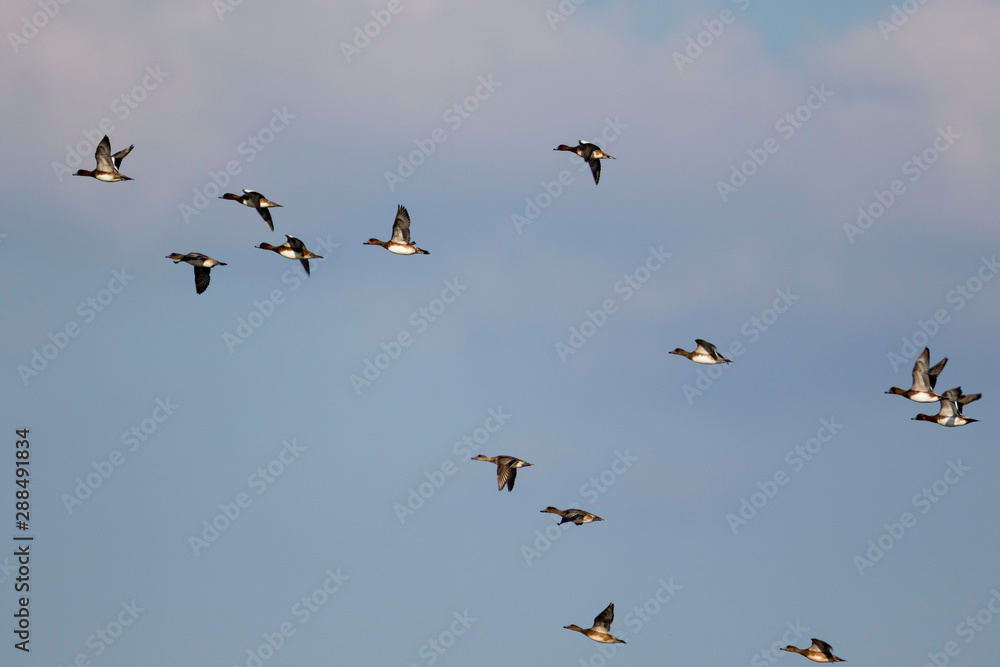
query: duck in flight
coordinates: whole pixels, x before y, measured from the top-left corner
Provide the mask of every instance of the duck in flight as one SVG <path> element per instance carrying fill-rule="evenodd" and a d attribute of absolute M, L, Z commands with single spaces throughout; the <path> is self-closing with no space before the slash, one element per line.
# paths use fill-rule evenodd
<path fill-rule="evenodd" d="M 959 427 L 979 420 L 965 417 L 962 413 L 963 406 L 981 398 L 981 394 L 962 395 L 961 387 L 956 387 L 945 392 L 941 395 L 939 412 L 935 415 L 918 414 L 912 420 L 930 421 L 946 427 Z"/>
<path fill-rule="evenodd" d="M 112 155 L 110 151 L 110 140 L 106 134 L 97 147 L 95 155 L 96 161 L 96 169 L 92 171 L 83 169 L 78 170 L 74 175 L 92 177 L 103 182 L 114 182 L 134 179 L 123 175 L 119 171 L 119 167 L 122 161 L 134 147 L 134 144 Z"/>
<path fill-rule="evenodd" d="M 273 246 L 265 242 L 255 247 L 260 249 L 271 250 L 286 258 L 293 259 L 299 259 L 308 276 L 310 273 L 309 259 L 322 259 L 323 257 L 311 252 L 307 249 L 302 241 L 295 237 L 286 234 L 287 242 L 279 246 Z"/>
<path fill-rule="evenodd" d="M 914 402 L 929 403 L 940 401 L 941 397 L 933 391 L 938 377 L 948 360 L 947 356 L 930 368 L 929 361 L 930 356 L 929 348 L 925 348 L 914 364 L 912 372 L 912 387 L 906 390 L 896 387 L 892 387 L 885 393 L 905 396 Z"/>
<path fill-rule="evenodd" d="M 607 154 L 595 144 L 580 139 L 578 146 L 569 146 L 562 144 L 552 150 L 573 152 L 587 162 L 590 167 L 595 181 L 595 185 L 599 183 L 601 170 L 600 159 L 616 159 L 608 154 Z"/>
<path fill-rule="evenodd" d="M 498 490 L 501 491 L 506 484 L 508 492 L 512 491 L 515 481 L 517 468 L 529 466 L 533 465 L 515 457 L 503 455 L 491 457 L 480 454 L 472 459 L 494 463 L 497 465 L 497 474 Z"/>
<path fill-rule="evenodd" d="M 194 268 L 196 291 L 199 294 L 203 293 L 208 287 L 210 280 L 210 269 L 215 266 L 225 266 L 226 263 L 218 261 L 201 253 L 188 253 L 183 255 L 179 253 L 172 253 L 166 257 L 175 261 L 175 263 L 185 262 L 191 264 Z"/>
<path fill-rule="evenodd" d="M 259 214 L 268 225 L 271 231 L 275 231 L 271 215 L 267 208 L 283 206 L 269 200 L 258 192 L 247 189 L 243 189 L 244 195 L 238 195 L 231 193 L 226 193 L 218 198 L 236 201 L 246 206 L 256 209 Z"/>
<path fill-rule="evenodd" d="M 581 633 L 593 640 L 602 643 L 620 643 L 625 644 L 626 642 L 611 635 L 610 629 L 614 616 L 614 604 L 610 603 L 594 620 L 593 625 L 590 629 L 584 629 L 574 624 L 563 627 Z"/>
<path fill-rule="evenodd" d="M 701 339 L 696 339 L 697 346 L 695 350 L 691 352 L 687 352 L 681 348 L 677 348 L 669 353 L 683 356 L 697 363 L 709 365 L 725 363 L 733 363 L 721 355 L 713 344 Z"/>
<path fill-rule="evenodd" d="M 808 649 L 801 649 L 790 645 L 780 650 L 798 653 L 813 661 L 826 663 L 831 662 L 840 662 L 844 660 L 834 655 L 831 646 L 827 643 L 821 640 L 813 638 L 812 640 L 813 644 Z"/>
<path fill-rule="evenodd" d="M 572 508 L 565 510 L 560 510 L 554 507 L 550 506 L 540 512 L 545 513 L 552 513 L 563 517 L 559 524 L 570 522 L 578 526 L 587 523 L 597 521 L 606 521 L 598 516 L 579 509 Z"/>
<path fill-rule="evenodd" d="M 363 244 L 381 246 L 395 254 L 403 255 L 424 254 L 429 254 L 429 252 L 418 247 L 411 242 L 410 231 L 410 218 L 407 209 L 399 204 L 393 226 L 392 236 L 389 241 L 383 242 L 373 237 Z"/>

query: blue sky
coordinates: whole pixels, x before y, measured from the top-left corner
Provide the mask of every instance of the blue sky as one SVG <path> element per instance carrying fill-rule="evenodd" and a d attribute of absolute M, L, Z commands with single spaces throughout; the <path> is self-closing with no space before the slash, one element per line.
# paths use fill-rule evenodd
<path fill-rule="evenodd" d="M 995 214 L 1000 3 L 984 0 L 917 4 L 631 3 L 301 3 L 43 4 L 17 1 L 0 10 L 8 51 L 1 61 L 5 207 L 0 227 L 0 363 L 7 442 L 0 477 L 9 528 L 0 557 L 0 608 L 9 623 L 2 664 L 176 665 L 804 664 L 773 646 L 824 638 L 850 664 L 988 664 L 1000 646 L 996 471 L 996 336 L 1000 301 Z M 31 652 L 13 648 L 15 433 L 30 428 Z M 938 408 L 882 393 L 909 383 L 913 361 L 925 345 L 949 360 L 938 385 L 984 395 L 966 411 L 981 422 L 952 430 L 910 419 Z M 108 184 L 66 175 L 93 165 L 93 146 L 108 132 L 114 151 L 135 144 L 120 170 L 135 181 Z M 413 240 L 432 254 L 401 258 L 362 242 L 388 236 L 398 203 L 411 212 Z M 610 601 L 616 604 L 615 654 L 562 626 L 587 625 Z M 584 138 L 609 151 L 599 187 L 577 158 L 551 149 Z M 479 452 L 528 460 L 512 493 L 497 493 L 494 466 L 469 459 Z M 253 246 L 282 243 L 287 233 L 321 255 L 307 279 L 293 262 Z M 247 187 L 278 201 L 272 233 L 254 211 L 216 197 Z M 191 267 L 164 257 L 198 251 L 221 261 L 205 294 L 195 294 Z M 735 363 L 703 368 L 668 352 L 709 339 Z M 606 522 L 558 529 L 548 505 L 592 510 Z"/>

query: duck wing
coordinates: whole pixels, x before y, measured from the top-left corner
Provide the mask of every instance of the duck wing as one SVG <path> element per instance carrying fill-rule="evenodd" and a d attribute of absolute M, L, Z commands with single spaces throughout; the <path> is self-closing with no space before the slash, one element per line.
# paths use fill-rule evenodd
<path fill-rule="evenodd" d="M 912 374 L 912 390 L 930 392 L 929 373 L 929 348 L 925 348 L 918 357 L 913 367 Z"/>
<path fill-rule="evenodd" d="M 199 294 L 203 293 L 209 285 L 210 279 L 210 269 L 205 267 L 195 266 L 194 271 L 196 288 L 196 292 Z"/>
<path fill-rule="evenodd" d="M 96 171 L 116 172 L 117 170 L 110 153 L 110 140 L 106 134 L 96 148 L 95 155 L 97 164 Z"/>
<path fill-rule="evenodd" d="M 116 172 L 120 166 L 122 161 L 131 151 L 134 147 L 134 144 L 116 153 L 111 156 L 113 160 L 113 165 Z M 108 150 L 110 153 L 110 142 L 109 144 Z"/>
<path fill-rule="evenodd" d="M 264 207 L 265 208 L 256 208 L 257 211 L 269 227 L 271 231 L 274 231 L 274 228 L 271 215 L 269 212 L 268 208 Z"/>
<path fill-rule="evenodd" d="M 410 218 L 407 209 L 403 206 L 399 204 L 396 217 L 394 221 L 392 235 L 390 242 L 410 244 Z"/>
<path fill-rule="evenodd" d="M 594 620 L 593 627 L 592 629 L 606 634 L 610 634 L 610 628 L 614 618 L 614 604 L 610 603 Z"/>

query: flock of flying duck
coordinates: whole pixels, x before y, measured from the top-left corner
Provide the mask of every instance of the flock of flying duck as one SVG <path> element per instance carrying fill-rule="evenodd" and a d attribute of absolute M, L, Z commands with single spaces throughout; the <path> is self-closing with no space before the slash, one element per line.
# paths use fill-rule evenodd
<path fill-rule="evenodd" d="M 930 353 L 929 348 L 925 348 L 914 364 L 912 375 L 912 386 L 907 391 L 893 386 L 885 393 L 905 396 L 914 402 L 927 403 L 940 402 L 939 412 L 935 415 L 919 414 L 912 418 L 914 420 L 934 422 L 940 425 L 950 427 L 962 426 L 979 420 L 965 417 L 962 413 L 963 406 L 981 398 L 981 394 L 962 395 L 961 386 L 950 389 L 939 395 L 934 392 L 937 379 L 948 360 L 947 356 L 932 367 L 929 366 Z"/>
<path fill-rule="evenodd" d="M 109 137 L 105 135 L 95 151 L 96 166 L 94 170 L 79 169 L 74 175 L 89 177 L 105 182 L 135 180 L 119 172 L 122 161 L 133 149 L 134 145 L 112 154 Z M 430 254 L 412 243 L 410 235 L 410 218 L 405 206 L 399 205 L 389 241 L 381 241 L 372 237 L 364 245 L 378 245 L 397 255 Z M 210 270 L 216 266 L 226 266 L 225 262 L 218 261 L 202 253 L 193 252 L 185 254 L 172 253 L 166 257 L 176 263 L 185 262 L 194 266 L 196 291 L 200 295 L 208 288 L 210 281 Z M 286 258 L 299 260 L 308 276 L 310 269 L 308 260 L 323 258 L 308 250 L 303 242 L 294 236 L 286 235 L 287 242 L 277 247 L 264 242 L 255 247 L 261 249 L 270 250 Z M 236 201 L 257 211 L 271 231 L 275 231 L 269 208 L 283 207 L 255 191 L 244 188 L 243 195 L 227 193 L 218 198 Z M 578 146 L 572 147 L 562 144 L 553 150 L 574 152 L 589 164 L 596 185 L 600 178 L 600 159 L 615 159 L 592 143 L 580 140 Z"/>
<path fill-rule="evenodd" d="M 959 427 L 979 420 L 963 416 L 963 406 L 981 398 L 981 394 L 963 395 L 961 387 L 956 387 L 939 394 L 934 393 L 937 378 L 948 361 L 947 356 L 932 367 L 929 366 L 930 348 L 925 348 L 914 364 L 912 375 L 912 387 L 906 390 L 896 387 L 892 387 L 884 393 L 901 395 L 920 403 L 929 403 L 940 402 L 939 412 L 935 415 L 919 414 L 912 418 L 913 420 L 933 422 L 946 427 Z M 699 364 L 711 365 L 732 362 L 719 353 L 713 344 L 701 339 L 696 339 L 697 347 L 691 352 L 678 348 L 669 353 L 683 356 Z"/>
<path fill-rule="evenodd" d="M 609 644 L 627 643 L 611 634 L 611 628 L 614 617 L 614 602 L 595 617 L 592 626 L 586 629 L 574 624 L 568 625 L 563 628 L 578 632 L 597 642 Z M 493 457 L 480 454 L 472 459 L 494 463 L 497 467 L 497 480 L 499 492 L 506 486 L 508 491 L 513 490 L 517 469 L 534 465 L 515 457 L 504 455 Z M 713 344 L 701 339 L 696 339 L 697 348 L 690 352 L 678 348 L 670 353 L 683 356 L 699 364 L 712 365 L 732 362 L 719 353 Z M 789 645 L 780 650 L 798 653 L 815 662 L 827 663 L 845 661 L 833 653 L 831 646 L 823 640 L 812 638 L 812 644 L 804 649 Z M 570 522 L 576 525 L 605 520 L 597 515 L 575 508 L 563 510 L 550 506 L 540 512 L 556 514 L 562 517 L 559 525 Z M 929 380 L 926 395 L 912 390 L 908 393 L 894 387 L 888 393 L 900 393 L 922 402 L 937 400 L 945 401 L 950 392 L 941 397 L 931 393 L 936 376 L 945 365 L 946 359 L 936 365 L 933 377 Z M 925 349 L 914 369 L 914 389 L 918 389 L 918 368 L 922 365 L 926 376 L 929 350 Z M 962 404 L 978 399 L 980 394 L 961 398 L 957 405 L 960 414 Z M 920 415 L 916 418 L 934 419 L 926 415 Z M 595 174 L 595 183 L 598 177 L 599 169 Z M 961 425 L 956 422 L 943 425 Z M 951 390 L 960 393 L 961 389 Z"/>
<path fill-rule="evenodd" d="M 963 416 L 963 406 L 981 398 L 981 394 L 964 395 L 959 386 L 939 394 L 933 393 L 937 379 L 947 361 L 946 357 L 933 366 L 929 366 L 929 349 L 925 348 L 913 367 L 911 388 L 906 390 L 893 387 L 885 393 L 901 395 L 920 403 L 941 402 L 937 415 L 918 414 L 913 420 L 929 421 L 948 427 L 962 426 L 978 420 Z M 105 182 L 133 180 L 118 171 L 122 161 L 135 145 L 111 154 L 110 141 L 106 135 L 96 149 L 97 168 L 92 171 L 80 169 L 75 175 L 92 177 Z M 398 255 L 430 254 L 412 243 L 410 235 L 410 218 L 406 208 L 399 204 L 389 241 L 370 238 L 364 245 L 378 245 Z M 171 253 L 167 258 L 194 266 L 197 294 L 203 293 L 209 285 L 211 267 L 227 265 L 201 253 Z M 614 604 L 610 603 L 594 620 L 591 628 L 585 629 L 573 624 L 563 627 L 581 633 L 599 643 L 626 643 L 611 634 L 610 628 L 614 618 Z M 498 490 L 513 490 L 517 469 L 533 465 L 516 457 L 504 455 L 494 457 L 479 455 L 472 459 L 494 463 L 497 467 Z M 597 145 L 581 140 L 577 146 L 560 145 L 553 150 L 573 152 L 588 163 L 596 185 L 600 181 L 601 159 L 616 159 L 601 150 Z M 282 207 L 257 192 L 245 189 L 243 195 L 225 193 L 220 199 L 233 200 L 256 210 L 272 232 L 275 228 L 269 208 Z M 308 275 L 310 271 L 308 259 L 323 259 L 306 248 L 302 241 L 286 234 L 287 242 L 277 247 L 263 242 L 256 248 L 273 251 L 286 258 L 299 260 Z M 697 347 L 690 353 L 678 347 L 670 353 L 683 356 L 696 363 L 710 365 L 733 362 L 721 355 L 713 344 L 696 338 Z M 841 662 L 827 642 L 813 638 L 810 648 L 802 649 L 790 645 L 780 650 L 798 653 L 815 662 Z M 561 518 L 560 524 L 570 522 L 576 525 L 605 520 L 593 514 L 577 508 L 562 510 L 550 506 L 540 512 L 558 514 Z"/>
<path fill-rule="evenodd" d="M 105 135 L 95 151 L 96 166 L 94 170 L 79 169 L 74 175 L 90 177 L 106 182 L 134 180 L 118 171 L 122 161 L 133 149 L 134 144 L 112 155 L 109 137 Z M 390 239 L 384 242 L 372 237 L 364 245 L 378 245 L 397 255 L 430 254 L 412 243 L 410 235 L 410 218 L 405 206 L 399 205 Z M 191 252 L 186 254 L 172 253 L 166 257 L 176 263 L 185 262 L 194 266 L 196 293 L 202 294 L 209 286 L 211 269 L 216 266 L 226 266 L 226 263 L 197 252 Z M 299 260 L 307 275 L 311 273 L 308 259 L 322 259 L 322 257 L 308 250 L 302 240 L 290 235 L 286 235 L 287 242 L 277 247 L 265 242 L 254 247 L 272 251 L 286 258 Z M 283 207 L 255 191 L 244 188 L 243 195 L 227 193 L 218 198 L 233 200 L 256 210 L 272 232 L 274 230 L 273 220 L 269 208 Z M 595 181 L 599 173 L 599 166 L 595 172 Z M 599 150 L 595 151 L 604 156 Z"/>

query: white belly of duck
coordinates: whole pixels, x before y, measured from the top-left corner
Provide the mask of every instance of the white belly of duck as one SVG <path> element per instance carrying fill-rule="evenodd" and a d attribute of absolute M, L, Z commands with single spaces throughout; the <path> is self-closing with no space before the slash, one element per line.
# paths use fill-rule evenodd
<path fill-rule="evenodd" d="M 691 357 L 691 360 L 697 363 L 707 365 L 713 365 L 718 364 L 722 362 L 708 355 L 700 354 Z"/>
<path fill-rule="evenodd" d="M 395 254 L 404 255 L 411 255 L 416 253 L 416 252 L 413 246 L 390 244 L 387 249 L 391 252 Z"/>

